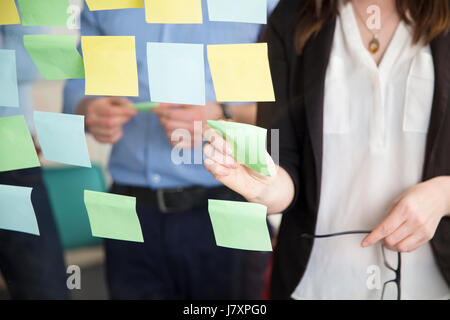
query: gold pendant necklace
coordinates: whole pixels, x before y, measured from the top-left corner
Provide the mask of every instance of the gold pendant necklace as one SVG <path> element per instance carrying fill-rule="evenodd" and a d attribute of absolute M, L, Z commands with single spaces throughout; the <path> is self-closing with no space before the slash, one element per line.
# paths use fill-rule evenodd
<path fill-rule="evenodd" d="M 369 43 L 368 47 L 369 51 L 373 54 L 376 54 L 378 51 L 380 47 L 380 43 L 375 34 L 373 34 L 373 36 L 370 42 Z"/>
<path fill-rule="evenodd" d="M 354 9 L 356 10 L 354 10 L 357 14 L 358 17 L 366 28 L 372 33 L 372 38 L 369 42 L 368 47 L 369 52 L 373 53 L 371 54 L 376 54 L 379 50 L 381 46 L 378 35 L 380 33 L 384 26 L 383 25 L 380 29 L 379 28 L 377 33 L 373 32 L 374 31 L 370 28 L 369 28 L 367 24 L 362 17 L 359 11 L 355 8 Z M 388 18 L 384 24 L 387 24 L 395 14 L 395 12 L 393 12 L 389 18 Z"/>

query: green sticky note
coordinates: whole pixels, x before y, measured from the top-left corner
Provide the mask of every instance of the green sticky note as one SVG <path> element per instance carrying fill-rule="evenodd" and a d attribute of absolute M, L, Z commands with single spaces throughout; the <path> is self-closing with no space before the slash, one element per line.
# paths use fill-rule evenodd
<path fill-rule="evenodd" d="M 0 172 L 36 167 L 40 167 L 40 164 L 33 141 L 23 116 L 14 116 L 12 117 L 6 117 L 0 118 Z"/>
<path fill-rule="evenodd" d="M 136 211 L 136 198 L 132 197 L 94 191 L 84 190 L 84 200 L 88 214 L 92 231 L 92 235 L 99 237 L 119 240 L 139 242 L 144 242 L 140 223 Z"/>
<path fill-rule="evenodd" d="M 71 79 L 80 79 L 85 77 L 83 61 L 79 53 L 76 48 L 76 36 L 68 35 L 24 35 L 24 45 L 43 77 L 43 78 L 48 80 Z"/>
<path fill-rule="evenodd" d="M 267 131 L 266 129 L 251 125 L 229 121 L 222 121 L 208 120 L 208 125 L 224 137 L 233 149 L 233 156 L 237 162 L 250 168 L 264 175 L 269 176 L 271 175 L 268 169 L 266 158 L 266 145 Z"/>
<path fill-rule="evenodd" d="M 18 0 L 18 2 L 22 19 L 22 25 L 27 26 L 67 26 L 68 21 L 73 22 L 73 19 L 69 19 L 71 15 L 69 10 L 70 4 L 69 0 Z"/>
<path fill-rule="evenodd" d="M 151 102 L 143 102 L 139 103 L 132 104 L 131 107 L 136 109 L 140 112 L 149 112 L 154 108 L 159 106 L 159 103 Z"/>
<path fill-rule="evenodd" d="M 271 241 L 266 219 L 267 207 L 263 205 L 254 203 L 233 201 L 214 200 L 208 199 L 208 209 L 214 232 L 217 245 L 223 247 L 246 250 L 263 251 L 272 251 Z"/>

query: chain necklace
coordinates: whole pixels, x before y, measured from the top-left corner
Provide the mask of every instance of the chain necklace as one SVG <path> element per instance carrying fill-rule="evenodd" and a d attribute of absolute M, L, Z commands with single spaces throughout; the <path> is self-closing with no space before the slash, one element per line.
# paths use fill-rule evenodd
<path fill-rule="evenodd" d="M 392 18 L 395 14 L 395 11 L 392 13 L 384 24 L 384 25 L 375 32 L 370 28 L 368 26 L 366 22 L 361 15 L 359 11 L 355 8 L 357 15 L 363 24 L 372 34 L 372 38 L 369 42 L 368 46 L 368 50 L 373 54 L 376 54 L 380 48 L 379 34 L 380 34 L 384 27 Z"/>

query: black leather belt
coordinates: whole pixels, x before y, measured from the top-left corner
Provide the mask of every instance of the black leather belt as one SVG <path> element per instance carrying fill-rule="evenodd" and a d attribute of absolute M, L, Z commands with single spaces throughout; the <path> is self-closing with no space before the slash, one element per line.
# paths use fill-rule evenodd
<path fill-rule="evenodd" d="M 208 199 L 212 194 L 225 194 L 233 192 L 224 186 L 210 188 L 200 187 L 179 188 L 167 189 L 159 189 L 155 190 L 143 187 L 125 186 L 117 186 L 117 188 L 113 187 L 113 189 L 126 191 L 126 194 L 130 196 L 136 197 L 137 202 L 141 202 L 155 205 L 162 213 L 170 213 L 181 212 L 200 207 L 206 207 Z"/>

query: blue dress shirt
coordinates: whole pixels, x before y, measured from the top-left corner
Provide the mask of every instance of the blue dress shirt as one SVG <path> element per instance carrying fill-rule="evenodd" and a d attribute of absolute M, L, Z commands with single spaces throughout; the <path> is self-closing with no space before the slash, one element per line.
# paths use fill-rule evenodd
<path fill-rule="evenodd" d="M 146 52 L 146 42 L 160 42 L 214 44 L 252 43 L 257 41 L 263 26 L 256 24 L 220 22 L 208 22 L 207 1 L 203 0 L 203 24 L 146 24 L 144 9 L 133 9 L 98 11 L 89 11 L 86 7 L 81 16 L 81 36 L 93 35 L 98 36 L 135 36 L 139 84 L 139 97 L 129 97 L 133 102 L 150 101 Z M 171 160 L 172 147 L 156 115 L 149 113 L 143 113 L 136 116 L 124 126 L 124 134 L 121 140 L 113 146 L 110 158 L 109 169 L 114 181 L 120 184 L 148 187 L 153 189 L 183 187 L 197 185 L 209 187 L 220 185 L 204 168 L 202 164 L 184 164 L 176 165 Z M 64 112 L 74 113 L 80 100 L 84 98 L 85 85 L 84 80 L 69 80 L 66 85 L 64 93 Z M 214 89 L 205 53 L 205 59 L 206 101 L 215 101 Z M 279 0 L 268 0 L 269 13 L 273 10 Z M 195 150 L 186 151 L 194 154 Z"/>
<path fill-rule="evenodd" d="M 31 86 L 33 82 L 39 79 L 39 72 L 24 46 L 23 41 L 23 36 L 26 34 L 40 34 L 48 32 L 47 28 L 37 27 L 25 27 L 21 25 L 5 25 L 0 27 L 0 49 L 15 50 L 19 98 L 19 108 L 11 107 L 4 107 L 0 106 L 0 117 L 4 117 L 20 115 L 24 115 L 27 125 L 32 133 L 34 129 L 32 118 L 33 107 Z"/>

